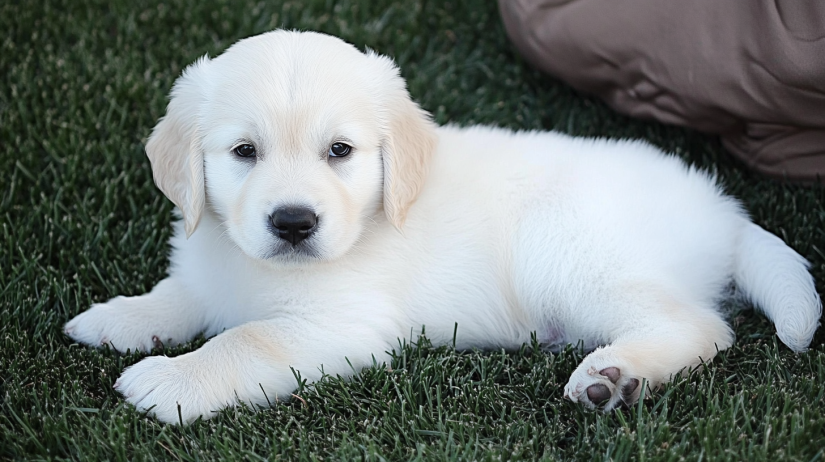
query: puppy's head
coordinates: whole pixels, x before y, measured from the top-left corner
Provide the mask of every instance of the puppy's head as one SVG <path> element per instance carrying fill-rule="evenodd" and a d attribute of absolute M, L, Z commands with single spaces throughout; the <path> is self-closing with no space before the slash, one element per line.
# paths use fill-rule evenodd
<path fill-rule="evenodd" d="M 146 149 L 158 187 L 180 208 L 187 236 L 193 234 L 206 207 L 222 221 L 230 238 L 251 258 L 279 260 L 332 259 L 344 254 L 358 239 L 365 224 L 383 209 L 389 222 L 400 229 L 426 178 L 428 161 L 435 144 L 434 128 L 428 117 L 411 99 L 393 61 L 370 52 L 365 54 L 337 38 L 317 33 L 275 31 L 240 41 L 216 59 L 203 58 L 187 68 L 174 85 L 166 116 L 162 118 L 149 138 Z"/>

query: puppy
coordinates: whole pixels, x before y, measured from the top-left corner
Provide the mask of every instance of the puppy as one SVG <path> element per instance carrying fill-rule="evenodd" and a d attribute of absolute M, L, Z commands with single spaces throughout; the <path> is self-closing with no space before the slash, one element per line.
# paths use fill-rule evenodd
<path fill-rule="evenodd" d="M 191 421 L 240 402 L 261 405 L 290 394 L 297 385 L 291 367 L 311 382 L 326 374 L 346 375 L 386 359 L 398 340 L 425 329 L 435 344 L 451 343 L 457 322 L 457 348 L 517 348 L 534 334 L 550 350 L 581 342 L 592 351 L 573 372 L 563 392 L 572 401 L 608 410 L 638 400 L 643 378 L 653 386 L 732 345 L 733 333 L 718 309 L 732 282 L 775 323 L 779 337 L 792 351 L 805 351 L 818 325 L 822 306 L 804 259 L 776 237 L 752 223 L 736 199 L 724 195 L 714 178 L 644 143 L 573 138 L 557 133 L 517 133 L 488 127 L 439 127 L 412 101 L 393 61 L 318 33 L 276 31 L 240 41 L 216 59 L 203 58 L 187 68 L 174 85 L 167 113 L 156 126 L 146 146 L 157 186 L 177 205 L 182 220 L 175 223 L 169 276 L 144 296 L 115 298 L 74 317 L 64 331 L 79 343 L 148 352 L 155 346 L 183 343 L 202 333 L 213 338 L 196 351 L 173 358 L 153 355 L 126 369 L 114 386 L 128 402 L 166 422 Z"/>

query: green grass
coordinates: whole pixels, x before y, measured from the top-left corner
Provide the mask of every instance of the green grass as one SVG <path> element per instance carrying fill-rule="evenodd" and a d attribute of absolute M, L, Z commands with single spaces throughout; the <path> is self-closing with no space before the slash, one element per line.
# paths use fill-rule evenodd
<path fill-rule="evenodd" d="M 528 345 L 517 352 L 461 352 L 422 344 L 400 348 L 391 368 L 369 368 L 349 382 L 334 377 L 296 392 L 302 398 L 264 410 L 234 409 L 184 428 L 161 425 L 130 408 L 110 387 L 123 369 L 141 358 L 77 346 L 61 333 L 62 324 L 92 304 L 119 294 L 143 294 L 165 275 L 172 206 L 152 184 L 149 164 L 143 153 L 143 141 L 164 111 L 167 91 L 184 66 L 205 53 L 215 55 L 238 39 L 278 27 L 321 30 L 396 58 L 415 98 L 442 123 L 485 123 L 524 129 L 554 129 L 577 135 L 646 139 L 718 174 L 728 190 L 742 199 L 756 221 L 782 238 L 810 260 L 820 294 L 825 287 L 825 188 L 797 186 L 762 180 L 732 163 L 716 139 L 687 130 L 629 119 L 525 66 L 505 38 L 494 1 L 324 0 L 253 2 L 176 0 L 159 5 L 140 1 L 65 0 L 61 2 L 7 1 L 0 3 L 0 289 L 0 459 L 299 459 L 512 459 L 541 458 L 565 460 L 824 460 L 825 440 L 825 329 L 819 330 L 811 352 L 797 356 L 777 342 L 772 325 L 750 310 L 735 317 L 738 342 L 706 367 L 648 396 L 639 406 L 608 414 L 589 412 L 562 399 L 562 387 L 582 355 L 573 349 L 552 356 Z M 164 353 L 179 354 L 199 347 L 203 339 Z"/>

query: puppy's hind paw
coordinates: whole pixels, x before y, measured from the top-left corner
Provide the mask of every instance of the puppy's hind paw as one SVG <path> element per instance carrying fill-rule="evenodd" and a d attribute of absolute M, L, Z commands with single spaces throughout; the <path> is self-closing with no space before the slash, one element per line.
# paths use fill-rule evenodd
<path fill-rule="evenodd" d="M 584 370 L 581 364 L 578 369 L 574 372 L 565 388 L 564 397 L 574 402 L 580 402 L 589 408 L 594 409 L 601 407 L 606 411 L 611 410 L 623 403 L 629 405 L 637 401 L 641 391 L 641 380 L 629 374 L 623 374 L 621 368 L 614 366 L 610 366 L 599 369 L 592 366 Z"/>

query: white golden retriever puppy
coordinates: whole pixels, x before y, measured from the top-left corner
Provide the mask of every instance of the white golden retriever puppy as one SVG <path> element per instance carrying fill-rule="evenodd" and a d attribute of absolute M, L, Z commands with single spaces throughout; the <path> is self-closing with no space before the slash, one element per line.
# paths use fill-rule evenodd
<path fill-rule="evenodd" d="M 592 351 L 573 372 L 563 392 L 570 400 L 607 409 L 639 399 L 642 378 L 655 385 L 732 345 L 733 333 L 718 309 L 732 282 L 775 323 L 780 339 L 794 351 L 805 351 L 818 325 L 822 306 L 804 259 L 776 237 L 752 223 L 737 201 L 725 195 L 712 177 L 645 143 L 572 138 L 558 133 L 519 133 L 487 127 L 436 127 L 410 97 L 393 61 L 319 33 L 276 31 L 240 41 L 216 59 L 203 58 L 187 68 L 173 87 L 167 114 L 156 126 L 146 146 L 158 187 L 178 206 L 182 220 L 176 224 L 169 276 L 146 295 L 114 298 L 71 319 L 64 331 L 79 343 L 145 351 L 187 341 L 202 332 L 213 338 L 200 349 L 177 357 L 152 356 L 126 369 L 114 386 L 130 403 L 166 422 L 190 421 L 241 401 L 259 405 L 290 395 L 297 385 L 291 367 L 312 382 L 324 373 L 346 375 L 386 359 L 399 340 L 422 330 L 437 344 L 451 343 L 457 322 L 457 348 L 517 348 L 534 334 L 550 350 L 579 342 Z"/>

